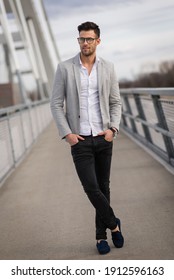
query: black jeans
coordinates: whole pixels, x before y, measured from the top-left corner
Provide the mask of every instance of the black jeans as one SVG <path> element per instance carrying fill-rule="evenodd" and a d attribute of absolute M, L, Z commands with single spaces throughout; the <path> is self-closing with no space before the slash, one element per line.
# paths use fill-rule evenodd
<path fill-rule="evenodd" d="M 104 139 L 104 136 L 95 136 L 97 137 L 89 136 L 83 136 L 86 140 L 81 140 L 76 144 L 71 147 L 71 151 L 76 170 L 82 185 L 89 199 L 95 208 L 96 210 L 96 239 L 106 239 L 107 237 L 106 229 L 108 228 L 112 231 L 117 225 L 116 218 L 112 209 L 110 205 L 110 190 L 109 186 L 110 180 L 110 172 L 112 153 L 113 142 L 109 142 Z"/>

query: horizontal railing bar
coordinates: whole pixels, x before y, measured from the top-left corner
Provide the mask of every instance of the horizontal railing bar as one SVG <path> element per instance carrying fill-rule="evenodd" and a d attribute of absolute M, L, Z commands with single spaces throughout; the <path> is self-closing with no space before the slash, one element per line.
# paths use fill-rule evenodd
<path fill-rule="evenodd" d="M 10 114 L 11 113 L 16 113 L 14 112 L 26 109 L 39 105 L 50 102 L 49 98 L 45 98 L 44 100 L 34 101 L 27 104 L 21 104 L 7 107 L 3 108 L 0 109 L 0 115 Z"/>
<path fill-rule="evenodd" d="M 138 134 L 133 132 L 132 130 L 127 127 L 123 125 L 121 125 L 121 128 L 128 132 L 129 134 L 135 138 L 141 143 L 144 143 L 142 144 L 146 146 L 145 147 L 150 149 L 154 152 L 161 156 L 165 161 L 169 161 L 169 159 L 166 153 L 167 152 L 165 152 L 157 146 L 153 144 L 148 141 L 147 140 L 147 139 L 142 136 Z"/>
<path fill-rule="evenodd" d="M 128 113 L 122 112 L 122 116 L 123 115 L 130 118 L 142 123 L 147 126 L 152 128 L 157 131 L 162 133 L 162 134 L 172 138 L 174 138 L 174 134 L 173 134 L 170 132 L 165 130 L 157 125 L 152 124 L 136 116 L 131 115 Z"/>
<path fill-rule="evenodd" d="M 138 94 L 149 95 L 155 95 L 170 96 L 174 96 L 174 88 L 128 88 L 124 89 L 120 89 L 121 96 L 122 95 Z"/>

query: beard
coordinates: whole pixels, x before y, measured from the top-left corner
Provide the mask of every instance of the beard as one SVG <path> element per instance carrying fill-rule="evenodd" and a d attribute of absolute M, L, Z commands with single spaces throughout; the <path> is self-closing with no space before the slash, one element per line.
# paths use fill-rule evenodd
<path fill-rule="evenodd" d="M 83 55 L 87 57 L 92 55 L 96 52 L 95 51 L 94 49 L 83 49 L 82 47 L 81 51 Z"/>

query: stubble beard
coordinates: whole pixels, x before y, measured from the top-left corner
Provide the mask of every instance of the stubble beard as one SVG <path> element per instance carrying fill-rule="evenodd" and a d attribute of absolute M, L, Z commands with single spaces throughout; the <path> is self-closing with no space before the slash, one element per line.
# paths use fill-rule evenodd
<path fill-rule="evenodd" d="M 88 57 L 94 54 L 95 51 L 94 50 L 90 50 L 87 52 L 86 52 L 82 49 L 81 51 L 84 56 Z"/>

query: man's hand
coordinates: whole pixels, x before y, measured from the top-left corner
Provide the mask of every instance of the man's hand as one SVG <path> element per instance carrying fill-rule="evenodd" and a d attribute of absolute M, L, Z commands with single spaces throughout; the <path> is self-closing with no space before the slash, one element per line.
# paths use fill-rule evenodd
<path fill-rule="evenodd" d="M 110 129 L 108 129 L 106 130 L 101 132 L 97 135 L 104 135 L 105 136 L 105 140 L 109 142 L 113 141 L 114 134 L 113 133 Z"/>
<path fill-rule="evenodd" d="M 72 146 L 78 143 L 80 138 L 81 141 L 82 140 L 86 140 L 84 138 L 79 135 L 75 134 L 68 134 L 67 136 L 66 134 L 66 139 L 68 143 Z"/>

